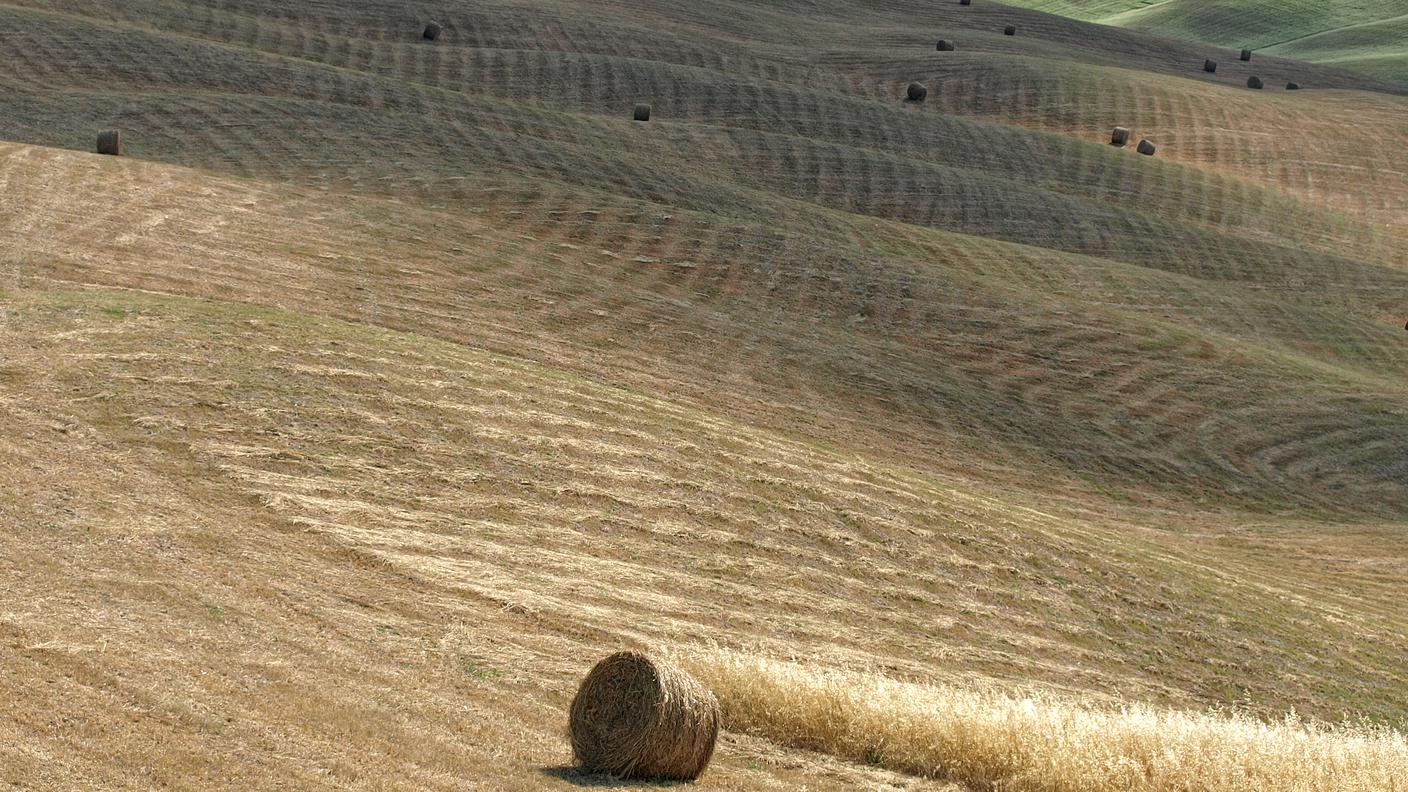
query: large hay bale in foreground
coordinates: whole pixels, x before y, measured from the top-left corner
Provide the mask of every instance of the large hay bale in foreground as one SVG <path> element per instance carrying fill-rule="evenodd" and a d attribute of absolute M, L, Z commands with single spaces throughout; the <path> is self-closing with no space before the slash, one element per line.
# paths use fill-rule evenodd
<path fill-rule="evenodd" d="M 1204 70 L 1209 73 L 1215 73 L 1217 69 L 1217 62 L 1211 59 L 1205 59 Z"/>
<path fill-rule="evenodd" d="M 651 116 L 651 105 L 642 103 L 634 105 L 633 116 L 633 120 L 645 122 L 649 121 Z"/>
<path fill-rule="evenodd" d="M 1145 155 L 1152 156 L 1156 153 L 1156 146 L 1146 139 L 1141 139 L 1137 146 L 1138 153 Z"/>
<path fill-rule="evenodd" d="M 1262 79 L 1254 75 L 1247 79 L 1247 87 L 1254 89 L 1262 89 L 1264 86 Z"/>
<path fill-rule="evenodd" d="M 1113 129 L 1111 141 L 1111 145 L 1122 146 L 1127 144 L 1130 133 L 1129 129 L 1117 126 Z"/>
<path fill-rule="evenodd" d="M 584 679 L 570 707 L 569 724 L 571 744 L 578 763 L 587 771 L 608 773 L 619 777 L 673 780 L 695 780 L 711 760 L 721 720 L 721 710 L 713 694 L 686 672 L 644 654 L 626 651 L 613 654 L 600 661 Z"/>
<path fill-rule="evenodd" d="M 1016 26 L 1008 25 L 1004 30 L 1004 35 L 1010 36 L 1014 36 L 1016 32 Z"/>
<path fill-rule="evenodd" d="M 443 31 L 443 27 L 439 24 L 432 21 L 427 24 L 423 32 L 423 38 L 427 40 L 434 41 L 438 39 Z"/>
<path fill-rule="evenodd" d="M 1245 61 L 1250 61 L 1252 57 L 1252 51 L 1249 49 L 1242 49 L 1240 55 L 1240 60 Z"/>
<path fill-rule="evenodd" d="M 97 154 L 120 156 L 122 153 L 122 143 L 121 132 L 117 130 L 107 130 L 99 133 L 97 137 L 96 150 Z"/>
<path fill-rule="evenodd" d="M 953 42 L 946 40 L 938 40 L 936 47 L 936 51 L 955 51 L 955 46 Z"/>
<path fill-rule="evenodd" d="M 913 82 L 908 85 L 906 92 L 906 97 L 908 101 L 915 102 L 922 102 L 926 99 L 927 93 L 927 88 L 923 85 L 916 82 Z"/>

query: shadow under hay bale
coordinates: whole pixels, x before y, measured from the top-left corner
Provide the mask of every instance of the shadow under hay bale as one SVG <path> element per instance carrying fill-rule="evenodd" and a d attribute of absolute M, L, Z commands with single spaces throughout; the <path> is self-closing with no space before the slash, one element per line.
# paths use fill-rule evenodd
<path fill-rule="evenodd" d="M 1250 76 L 1247 81 L 1247 87 L 1254 89 L 1262 89 L 1264 86 L 1262 79 L 1257 76 Z"/>
<path fill-rule="evenodd" d="M 1245 61 L 1250 61 L 1252 57 L 1252 51 L 1249 49 L 1242 49 L 1240 55 L 1240 60 Z"/>
<path fill-rule="evenodd" d="M 1137 146 L 1138 153 L 1145 155 L 1152 156 L 1156 153 L 1156 146 L 1146 139 L 1141 139 Z"/>
<path fill-rule="evenodd" d="M 1127 144 L 1130 134 L 1127 128 L 1117 126 L 1113 129 L 1111 141 L 1111 145 L 1122 147 Z"/>
<path fill-rule="evenodd" d="M 1004 31 L 1004 35 L 1010 36 L 1014 36 L 1016 32 L 1016 26 L 1008 25 Z"/>
<path fill-rule="evenodd" d="M 1215 73 L 1218 65 L 1216 61 L 1210 59 L 1206 59 L 1204 65 L 1204 71 L 1210 73 Z"/>
<path fill-rule="evenodd" d="M 651 106 L 647 104 L 635 104 L 633 112 L 633 120 L 644 122 L 648 122 L 651 117 Z"/>
<path fill-rule="evenodd" d="M 646 655 L 630 651 L 613 654 L 597 663 L 582 682 L 569 710 L 569 732 L 575 758 L 584 770 L 629 778 L 672 780 L 696 780 L 712 758 L 721 719 L 720 707 L 712 693 L 686 672 Z"/>
<path fill-rule="evenodd" d="M 936 51 L 954 51 L 955 49 L 953 42 L 946 40 L 939 40 L 936 45 Z"/>
<path fill-rule="evenodd" d="M 906 100 L 912 102 L 924 102 L 927 96 L 927 88 L 923 85 L 916 82 L 913 82 L 908 85 L 906 92 Z"/>
<path fill-rule="evenodd" d="M 99 133 L 97 137 L 96 150 L 97 154 L 121 156 L 123 152 L 123 146 L 121 132 L 117 130 L 107 130 Z"/>
<path fill-rule="evenodd" d="M 434 41 L 438 39 L 443 31 L 443 27 L 439 24 L 434 22 L 430 22 L 425 27 L 423 33 L 423 38 L 427 40 Z"/>
<path fill-rule="evenodd" d="M 1296 90 L 1301 89 L 1297 82 L 1288 82 L 1286 86 L 1286 90 Z"/>

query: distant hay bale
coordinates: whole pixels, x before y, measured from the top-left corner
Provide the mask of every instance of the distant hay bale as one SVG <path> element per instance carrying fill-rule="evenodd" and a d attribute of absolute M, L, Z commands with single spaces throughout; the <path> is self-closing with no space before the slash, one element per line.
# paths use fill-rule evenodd
<path fill-rule="evenodd" d="M 633 120 L 637 121 L 648 122 L 651 116 L 651 105 L 642 103 L 634 105 L 633 116 Z"/>
<path fill-rule="evenodd" d="M 960 5 L 962 5 L 966 6 L 971 5 L 971 0 L 960 0 Z"/>
<path fill-rule="evenodd" d="M 721 710 L 713 694 L 689 674 L 666 663 L 638 652 L 616 652 L 600 661 L 583 680 L 569 710 L 569 732 L 574 754 L 582 769 L 630 778 L 673 780 L 695 780 L 711 760 L 721 720 Z"/>
<path fill-rule="evenodd" d="M 1250 61 L 1252 57 L 1252 50 L 1248 49 L 1242 49 L 1240 55 L 1240 59 L 1243 61 Z"/>
<path fill-rule="evenodd" d="M 936 45 L 936 51 L 954 51 L 955 49 L 953 42 L 946 40 L 939 40 Z"/>
<path fill-rule="evenodd" d="M 1218 65 L 1216 61 L 1210 59 L 1206 59 L 1204 64 L 1204 68 L 1205 72 L 1211 73 L 1215 73 Z"/>
<path fill-rule="evenodd" d="M 432 21 L 425 26 L 423 33 L 423 38 L 427 40 L 434 41 L 438 39 L 443 31 L 443 27 L 439 24 Z"/>
<path fill-rule="evenodd" d="M 1127 144 L 1129 138 L 1130 132 L 1127 128 L 1116 126 L 1113 130 L 1111 144 L 1122 147 Z"/>
<path fill-rule="evenodd" d="M 912 82 L 907 86 L 906 96 L 907 100 L 913 102 L 922 102 L 926 99 L 927 93 L 927 88 L 923 85 L 916 82 Z"/>
<path fill-rule="evenodd" d="M 1004 31 L 1004 35 L 1010 36 L 1014 36 L 1016 32 L 1016 27 L 1012 25 L 1007 25 Z"/>
<path fill-rule="evenodd" d="M 1145 155 L 1152 156 L 1156 153 L 1156 146 L 1146 139 L 1141 139 L 1137 146 L 1138 153 Z"/>
<path fill-rule="evenodd" d="M 1254 89 L 1262 89 L 1264 86 L 1262 79 L 1254 75 L 1247 79 L 1247 87 Z"/>
<path fill-rule="evenodd" d="M 119 156 L 122 155 L 123 146 L 122 141 L 121 132 L 117 130 L 107 130 L 99 133 L 97 137 L 96 150 L 98 154 Z"/>
<path fill-rule="evenodd" d="M 1295 82 L 1288 82 L 1286 86 L 1286 90 L 1297 90 L 1301 87 Z"/>

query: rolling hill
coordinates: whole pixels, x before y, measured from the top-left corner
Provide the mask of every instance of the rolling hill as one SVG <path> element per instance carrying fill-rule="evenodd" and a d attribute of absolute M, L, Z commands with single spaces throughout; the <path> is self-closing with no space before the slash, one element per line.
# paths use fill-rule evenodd
<path fill-rule="evenodd" d="M 1074 18 L 1237 49 L 1248 47 L 1267 54 L 1300 59 L 1354 70 L 1401 83 L 1408 83 L 1408 4 L 1398 0 L 1374 0 L 1352 3 L 1307 2 L 1276 2 L 1257 0 L 1163 0 L 1015 0 L 1013 4 Z"/>
<path fill-rule="evenodd" d="M 1408 613 L 1400 597 L 1408 577 L 1408 349 L 1402 302 L 1408 291 L 1408 87 L 1358 72 L 1267 55 L 1202 72 L 1207 46 L 1015 8 L 886 0 L 498 0 L 409 6 L 382 0 L 307 3 L 27 0 L 0 9 L 0 697 L 0 782 L 27 789 L 564 789 L 601 782 L 566 768 L 565 707 L 590 659 L 620 647 L 715 647 L 903 678 L 1120 703 L 1408 725 Z M 739 732 L 726 733 L 704 789 L 958 789 L 951 784 Z M 1107 144 L 1117 123 L 1159 145 L 1153 158 Z M 87 153 L 105 128 L 123 129 L 127 157 Z M 909 81 L 928 86 L 925 103 L 902 101 Z M 419 38 L 431 17 L 446 27 L 437 42 Z M 653 105 L 649 124 L 629 120 L 635 102 Z"/>

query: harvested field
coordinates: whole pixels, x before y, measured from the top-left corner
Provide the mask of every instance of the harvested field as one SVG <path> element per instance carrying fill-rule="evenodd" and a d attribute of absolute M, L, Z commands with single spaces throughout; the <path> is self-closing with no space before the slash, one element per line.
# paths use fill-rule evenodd
<path fill-rule="evenodd" d="M 1374 741 L 1406 722 L 1408 371 L 1402 296 L 1408 293 L 1408 89 L 1362 72 L 1290 60 L 1251 34 L 1215 47 L 989 3 L 521 0 L 407 9 L 381 0 L 328 3 L 18 0 L 0 13 L 0 697 L 0 786 L 28 789 L 566 790 L 616 782 L 577 767 L 567 727 L 572 698 L 594 661 L 621 650 L 803 659 L 806 679 L 863 672 L 933 686 L 970 708 L 973 728 L 1032 697 L 1060 722 L 1117 724 L 1121 708 L 1204 735 L 1253 734 L 1271 758 L 1300 736 L 1316 749 Z M 840 741 L 802 740 L 760 722 L 725 721 L 699 789 L 979 791 L 1013 767 L 981 780 Z M 95 155 L 96 133 L 122 129 L 123 157 Z M 729 710 L 730 678 L 698 672 Z M 1246 90 L 1250 69 L 1275 89 L 1294 81 L 1308 90 Z M 784 690 L 774 702 L 781 718 L 807 701 Z M 1377 145 L 1344 146 L 1346 127 Z M 892 690 L 862 675 L 855 690 Z"/>

